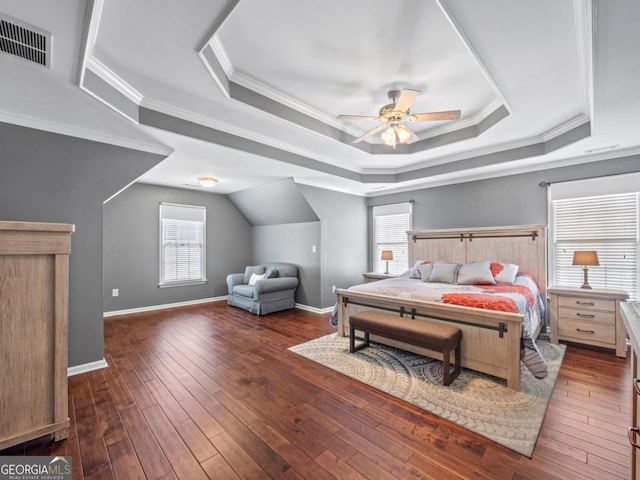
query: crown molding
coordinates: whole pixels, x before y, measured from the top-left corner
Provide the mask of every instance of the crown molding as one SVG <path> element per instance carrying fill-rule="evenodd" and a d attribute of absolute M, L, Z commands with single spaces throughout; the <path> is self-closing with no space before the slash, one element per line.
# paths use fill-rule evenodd
<path fill-rule="evenodd" d="M 125 81 L 122 78 L 93 56 L 88 56 L 86 63 L 86 67 L 98 76 L 116 90 L 137 105 L 139 105 L 143 98 L 143 95 Z"/>
<path fill-rule="evenodd" d="M 459 25 L 453 14 L 442 0 L 436 0 L 436 4 L 437 4 L 464 45 L 475 60 L 479 68 L 493 89 L 497 96 L 510 114 L 513 113 L 509 103 L 488 70 L 481 58 L 464 32 Z"/>
<path fill-rule="evenodd" d="M 145 97 L 142 101 L 140 106 L 207 127 L 246 139 L 281 150 L 325 163 L 357 173 L 361 173 L 360 170 L 351 165 L 336 161 L 335 158 L 328 158 L 319 155 L 315 152 L 297 147 L 285 142 L 281 141 L 226 123 L 189 111 Z"/>
<path fill-rule="evenodd" d="M 278 103 L 293 109 L 328 125 L 343 131 L 357 137 L 361 135 L 362 131 L 343 122 L 292 97 L 277 89 L 260 81 L 244 72 L 234 69 L 233 75 L 229 79 L 239 85 L 265 96 Z"/>
<path fill-rule="evenodd" d="M 220 64 L 228 78 L 230 80 L 235 73 L 235 69 L 232 63 L 230 58 L 227 53 L 222 42 L 217 34 L 210 39 L 209 45 L 216 58 Z"/>
<path fill-rule="evenodd" d="M 84 129 L 38 118 L 29 117 L 5 112 L 0 112 L 0 121 L 15 124 L 25 127 L 83 139 L 122 147 L 145 152 L 167 156 L 173 153 L 173 149 L 162 145 L 147 143 L 123 138 L 91 130 Z"/>
<path fill-rule="evenodd" d="M 576 38 L 578 61 L 580 74 L 580 84 L 583 100 L 583 109 L 592 119 L 594 110 L 594 84 L 596 80 L 596 76 L 594 66 L 594 58 L 596 50 L 594 47 L 595 37 L 595 6 L 593 0 L 573 0 L 574 8 L 574 15 L 576 27 Z"/>
<path fill-rule="evenodd" d="M 586 114 L 582 113 L 581 114 L 541 134 L 540 138 L 545 142 L 557 137 L 565 133 L 590 121 L 590 118 Z"/>
<path fill-rule="evenodd" d="M 83 36 L 79 56 L 79 60 L 77 65 L 76 80 L 78 85 L 83 85 L 85 70 L 88 58 L 91 56 L 96 40 L 102 12 L 103 8 L 104 0 L 88 0 L 87 10 L 84 21 Z"/>

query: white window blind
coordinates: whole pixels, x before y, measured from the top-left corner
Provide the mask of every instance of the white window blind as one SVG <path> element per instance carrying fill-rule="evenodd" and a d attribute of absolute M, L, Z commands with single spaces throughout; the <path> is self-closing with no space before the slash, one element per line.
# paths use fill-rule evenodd
<path fill-rule="evenodd" d="M 193 283 L 202 283 L 206 281 L 205 244 L 205 227 L 206 211 L 205 207 L 160 203 L 160 286 L 166 286 L 181 285 Z"/>
<path fill-rule="evenodd" d="M 638 241 L 639 193 L 630 193 L 559 199 L 553 201 L 553 283 L 562 286 L 578 286 L 582 285 L 583 271 L 582 267 L 572 265 L 573 252 L 577 250 L 596 250 L 600 266 L 589 267 L 589 283 L 593 288 L 616 289 L 626 291 L 632 300 L 638 300 L 638 278 L 639 274 L 638 257 L 639 245 Z"/>
<path fill-rule="evenodd" d="M 386 269 L 386 261 L 381 259 L 382 250 L 391 250 L 393 253 L 393 260 L 389 261 L 389 272 L 393 274 L 400 274 L 407 270 L 409 266 L 408 249 L 408 241 L 406 232 L 412 229 L 412 203 L 407 202 L 391 205 L 377 206 L 373 207 L 373 235 L 374 243 L 372 251 L 374 256 L 372 263 L 375 272 L 384 272 Z"/>

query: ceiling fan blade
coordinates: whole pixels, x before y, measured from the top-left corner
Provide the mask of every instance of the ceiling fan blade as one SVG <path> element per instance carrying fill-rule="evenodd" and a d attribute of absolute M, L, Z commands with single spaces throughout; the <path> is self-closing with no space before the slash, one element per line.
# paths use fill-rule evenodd
<path fill-rule="evenodd" d="M 365 121 L 374 121 L 378 120 L 378 116 L 369 116 L 349 115 L 339 115 L 335 118 L 342 120 L 355 121 L 367 120 Z"/>
<path fill-rule="evenodd" d="M 420 140 L 420 139 L 412 130 L 407 127 L 410 133 L 410 137 L 409 138 L 405 143 L 409 143 L 409 144 Z"/>
<path fill-rule="evenodd" d="M 461 110 L 450 110 L 452 111 L 446 111 L 425 113 L 411 114 L 406 118 L 410 121 L 426 121 L 449 120 L 454 120 L 460 118 Z"/>
<path fill-rule="evenodd" d="M 386 128 L 387 126 L 388 125 L 384 124 L 375 127 L 353 140 L 351 143 L 358 143 L 365 139 L 365 138 L 374 134 Z"/>
<path fill-rule="evenodd" d="M 395 105 L 394 110 L 402 112 L 406 112 L 411 106 L 417 97 L 420 93 L 420 91 L 408 89 L 404 89 L 401 93 Z"/>

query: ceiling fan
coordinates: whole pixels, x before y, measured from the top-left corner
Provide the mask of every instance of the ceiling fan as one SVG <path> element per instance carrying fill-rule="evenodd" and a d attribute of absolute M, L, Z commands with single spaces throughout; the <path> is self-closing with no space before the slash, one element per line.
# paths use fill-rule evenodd
<path fill-rule="evenodd" d="M 455 110 L 414 114 L 410 113 L 410 107 L 420 93 L 418 90 L 406 89 L 401 91 L 397 90 L 389 90 L 388 97 L 393 102 L 382 107 L 377 116 L 337 115 L 339 120 L 372 121 L 386 122 L 375 127 L 355 139 L 350 143 L 358 143 L 370 136 L 382 131 L 381 138 L 384 143 L 395 148 L 397 143 L 410 143 L 418 139 L 415 133 L 403 122 L 449 120 L 454 120 L 460 117 L 460 110 Z"/>

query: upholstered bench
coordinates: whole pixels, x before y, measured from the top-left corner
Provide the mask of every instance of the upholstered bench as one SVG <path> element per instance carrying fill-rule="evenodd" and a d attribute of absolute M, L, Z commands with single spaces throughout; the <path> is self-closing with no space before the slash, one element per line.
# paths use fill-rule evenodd
<path fill-rule="evenodd" d="M 443 352 L 443 385 L 448 386 L 461 372 L 461 349 L 460 344 L 462 333 L 459 328 L 431 322 L 406 318 L 393 314 L 376 311 L 363 311 L 350 316 L 349 320 L 350 326 L 350 354 L 369 346 L 369 335 L 372 334 L 436 351 Z M 355 344 L 355 330 L 363 331 L 364 335 L 364 342 L 357 346 Z M 450 353 L 455 349 L 454 371 L 450 372 Z"/>

